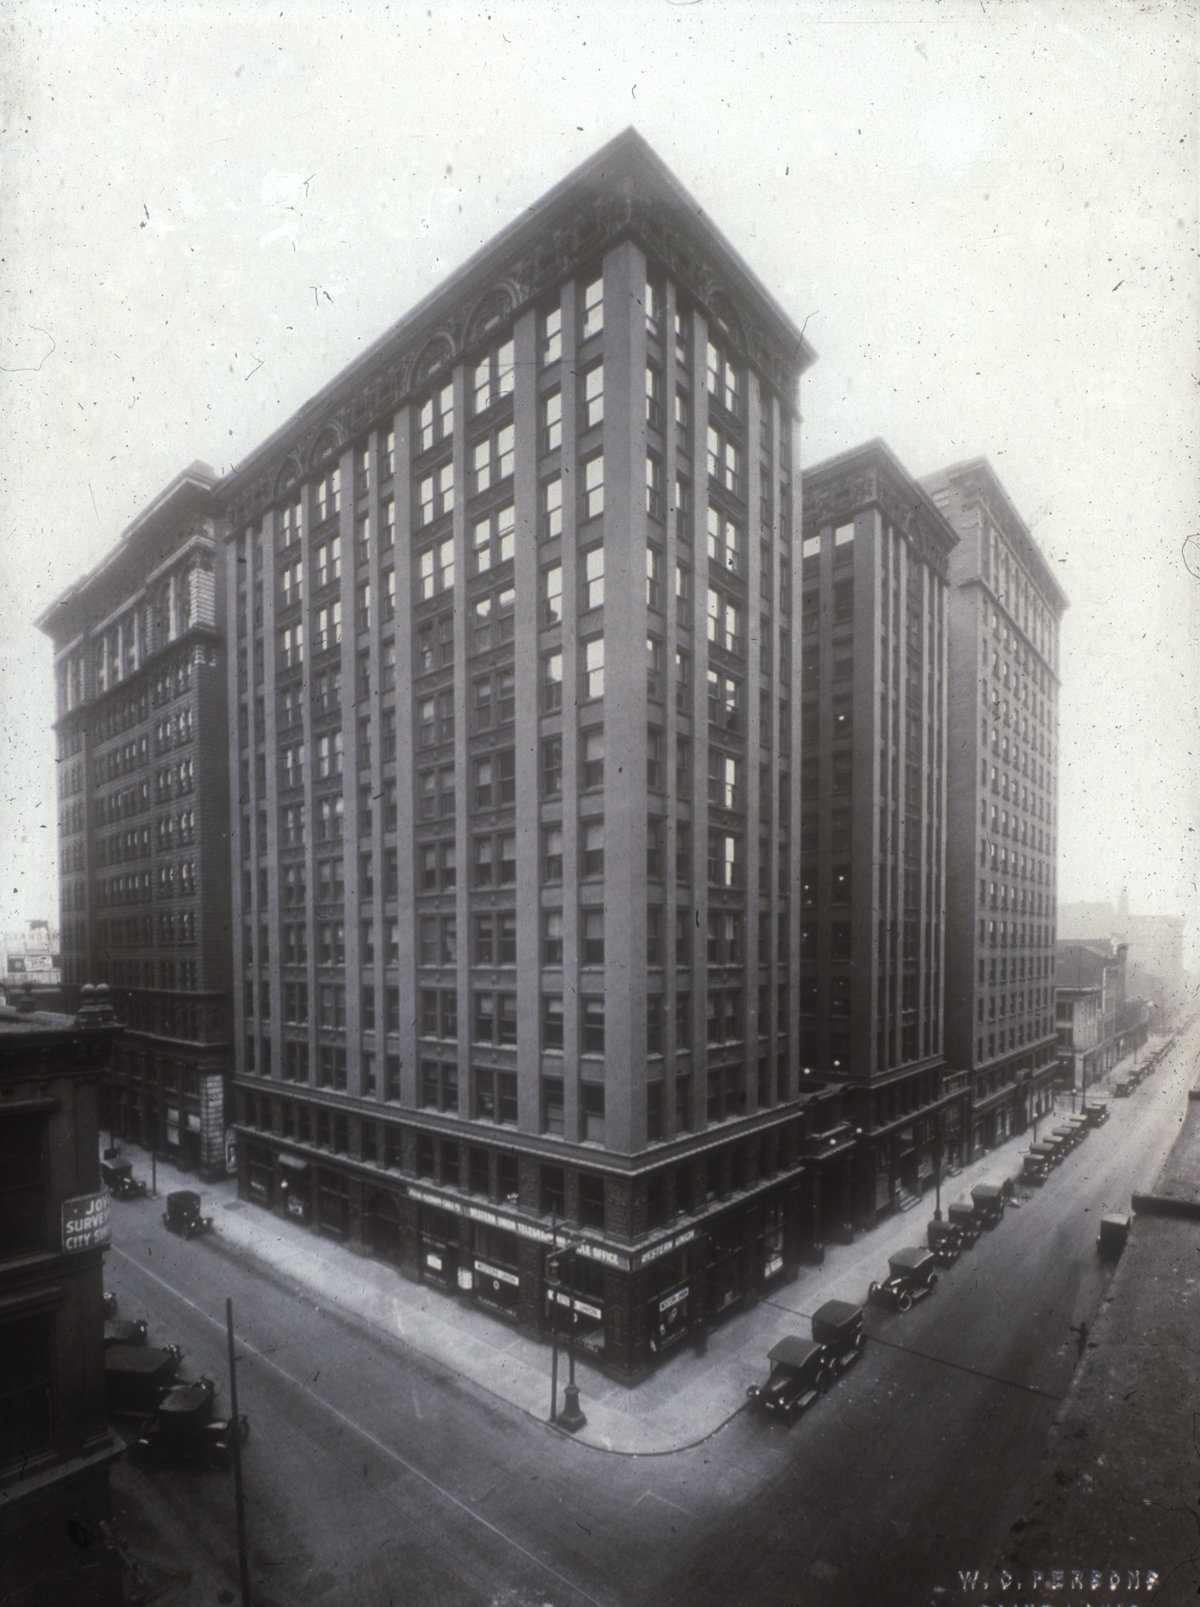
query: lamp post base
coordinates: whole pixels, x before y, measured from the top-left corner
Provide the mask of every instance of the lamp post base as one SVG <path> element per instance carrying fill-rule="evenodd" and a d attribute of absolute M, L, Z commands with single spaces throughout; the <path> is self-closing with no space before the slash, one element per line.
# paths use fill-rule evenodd
<path fill-rule="evenodd" d="M 573 1383 L 565 1385 L 564 1396 L 564 1405 L 557 1418 L 558 1425 L 572 1434 L 586 1425 L 587 1419 L 580 1407 L 578 1387 Z"/>

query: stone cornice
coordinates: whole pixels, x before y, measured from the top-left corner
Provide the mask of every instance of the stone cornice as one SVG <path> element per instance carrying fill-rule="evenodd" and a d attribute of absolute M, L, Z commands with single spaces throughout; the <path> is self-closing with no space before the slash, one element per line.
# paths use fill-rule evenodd
<path fill-rule="evenodd" d="M 919 483 L 910 477 L 883 442 L 876 440 L 803 472 L 803 519 L 805 536 L 827 525 L 844 522 L 867 507 L 875 506 L 921 558 L 943 581 L 949 577 L 949 554 L 958 541 L 958 535 Z"/>

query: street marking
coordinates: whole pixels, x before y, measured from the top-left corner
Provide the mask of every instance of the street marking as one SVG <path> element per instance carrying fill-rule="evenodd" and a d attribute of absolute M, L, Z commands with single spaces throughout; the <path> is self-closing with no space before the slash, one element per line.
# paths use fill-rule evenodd
<path fill-rule="evenodd" d="M 543 1569 L 579 1597 L 597 1607 L 606 1606 L 559 1572 L 554 1567 L 497 1527 L 371 1433 L 314 1392 L 306 1385 L 243 1338 L 236 1341 L 242 1350 L 254 1356 L 290 1383 L 302 1389 L 315 1402 L 351 1430 L 364 1438 L 383 1454 L 435 1491 L 451 1504 L 503 1542 L 514 1549 L 536 1566 Z M 199 1305 L 117 1246 L 111 1246 L 112 1250 L 179 1300 L 221 1333 L 227 1332 L 225 1323 L 214 1318 Z"/>
<path fill-rule="evenodd" d="M 698 1522 L 698 1515 L 651 1490 L 646 1490 L 631 1504 L 634 1509 L 645 1499 L 650 1498 L 670 1507 L 693 1520 Z"/>

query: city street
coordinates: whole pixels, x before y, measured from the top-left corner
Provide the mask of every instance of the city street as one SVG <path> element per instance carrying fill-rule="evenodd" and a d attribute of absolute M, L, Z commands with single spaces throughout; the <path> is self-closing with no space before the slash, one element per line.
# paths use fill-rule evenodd
<path fill-rule="evenodd" d="M 664 1457 L 615 1456 L 573 1442 L 404 1347 L 321 1308 L 321 1295 L 245 1269 L 218 1235 L 185 1243 L 164 1231 L 156 1201 L 116 1202 L 106 1284 L 120 1296 L 122 1315 L 148 1315 L 152 1342 L 182 1344 L 185 1374 L 211 1373 L 228 1405 L 223 1302 L 233 1296 L 239 1343 L 239 1404 L 253 1424 L 244 1464 L 255 1603 L 351 1603 L 648 1604 L 665 1602 L 916 1603 L 957 1585 L 957 1572 L 1001 1557 L 1111 1274 L 1094 1253 L 1097 1218 L 1151 1183 L 1175 1136 L 1194 1058 L 1195 1026 L 1167 1063 L 1019 1207 L 944 1274 L 935 1295 L 904 1316 L 870 1308 L 865 1359 L 790 1430 L 744 1411 L 704 1444 Z M 133 1550 L 146 1557 L 154 1529 L 172 1538 L 149 1558 L 150 1599 L 186 1607 L 238 1589 L 232 1475 L 120 1467 L 115 1484 Z M 776 1297 L 808 1333 L 803 1277 Z M 920 1242 L 933 1200 L 911 1212 L 912 1242 Z M 871 1261 L 869 1233 L 849 1253 Z"/>

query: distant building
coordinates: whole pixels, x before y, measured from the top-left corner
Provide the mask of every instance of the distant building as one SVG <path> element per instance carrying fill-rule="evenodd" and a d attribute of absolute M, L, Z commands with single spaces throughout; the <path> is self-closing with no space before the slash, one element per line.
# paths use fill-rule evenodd
<path fill-rule="evenodd" d="M 110 1011 L 88 999 L 78 1017 L 0 1007 L 0 1600 L 22 1607 L 69 1601 L 73 1607 L 114 1607 L 124 1599 L 119 1571 L 105 1546 L 100 1525 L 109 1518 L 109 1469 L 121 1448 L 108 1429 L 103 1360 L 103 1257 L 107 1236 L 107 1196 L 100 1185 L 97 1116 L 97 1083 L 106 1074 L 118 1028 Z"/>
<path fill-rule="evenodd" d="M 57 696 L 60 888 L 64 991 L 72 1003 L 84 978 L 108 983 L 128 1032 L 114 1057 L 101 1108 L 101 1124 L 208 1176 L 225 1171 L 226 1087 L 231 1078 L 231 971 L 228 743 L 224 633 L 224 568 L 218 562 L 212 470 L 194 463 L 125 530 L 119 544 L 97 568 L 58 599 L 37 623 L 54 641 Z"/>
<path fill-rule="evenodd" d="M 1061 1076 L 1070 1075 L 1072 1085 L 1084 1089 L 1147 1041 L 1148 1029 L 1146 1001 L 1127 999 L 1127 945 L 1108 942 L 1058 942 L 1056 956 L 1059 1040 L 1058 1053 Z M 1072 1030 L 1072 1041 L 1064 1042 L 1063 1027 L 1083 1027 L 1086 1041 L 1080 1046 Z M 1077 1006 L 1084 995 L 1095 995 L 1094 1003 L 1089 999 L 1081 1015 Z"/>
<path fill-rule="evenodd" d="M 799 579 L 792 553 L 798 379 L 813 356 L 802 335 L 646 144 L 631 131 L 605 147 L 463 266 L 240 465 L 221 487 L 232 632 L 229 682 L 240 1185 L 243 1194 L 537 1332 L 570 1297 L 546 1285 L 546 1249 L 565 1228 L 580 1241 L 574 1323 L 592 1357 L 626 1379 L 709 1319 L 746 1306 L 793 1271 L 813 1228 L 805 1175 L 805 1099 L 797 1076 L 798 910 L 795 896 L 797 704 L 791 693 Z"/>
<path fill-rule="evenodd" d="M 0 980 L 11 999 L 15 989 L 32 988 L 38 997 L 39 1008 L 56 1009 L 60 1003 L 59 990 L 62 979 L 57 931 L 52 931 L 49 922 L 43 919 L 29 920 L 23 930 L 6 932 L 3 941 L 3 963 Z"/>
<path fill-rule="evenodd" d="M 1057 897 L 1059 625 L 1068 601 L 988 462 L 979 458 L 926 477 L 921 483 L 962 539 L 950 556 L 948 749 L 949 765 L 946 927 L 946 1053 L 951 1066 L 970 1073 L 970 1154 L 999 1144 L 1046 1109 L 1056 1065 L 1054 974 Z"/>
<path fill-rule="evenodd" d="M 1127 894 L 1122 890 L 1116 906 L 1103 903 L 1074 903 L 1061 906 L 1058 932 L 1061 941 L 1125 943 L 1129 952 L 1127 984 L 1131 993 L 1135 992 L 1156 1005 L 1159 1019 L 1168 1020 L 1173 1010 L 1183 1004 L 1188 986 L 1183 963 L 1184 920 L 1180 917 L 1130 914 Z"/>
<path fill-rule="evenodd" d="M 946 1084 L 943 1021 L 946 817 L 947 585 L 957 534 L 881 441 L 874 441 L 805 471 L 802 564 L 800 831 L 800 1055 L 804 1078 L 840 1085 L 849 1119 L 861 1132 L 852 1163 L 849 1212 L 861 1224 L 920 1191 L 934 1173 L 940 1147 L 953 1157 L 961 1152 L 959 1087 Z"/>

